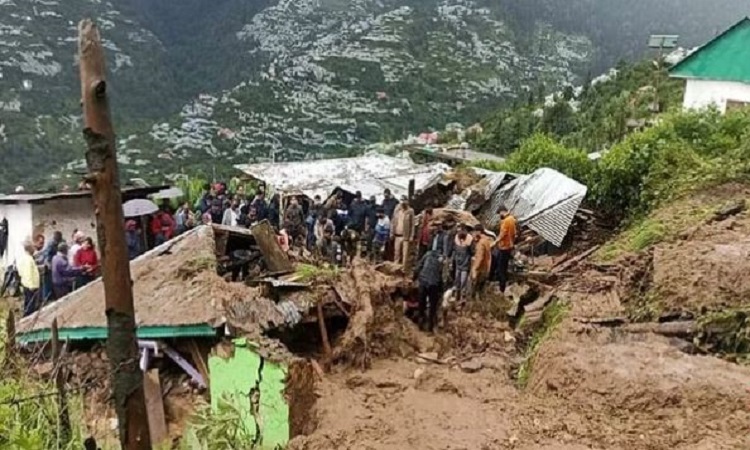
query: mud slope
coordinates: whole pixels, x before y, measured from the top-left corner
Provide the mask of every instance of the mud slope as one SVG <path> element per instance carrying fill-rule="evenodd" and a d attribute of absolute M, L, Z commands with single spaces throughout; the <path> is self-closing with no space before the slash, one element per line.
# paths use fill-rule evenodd
<path fill-rule="evenodd" d="M 368 371 L 341 368 L 318 385 L 317 428 L 312 435 L 295 439 L 290 448 L 296 450 L 464 449 L 469 450 L 745 450 L 750 449 L 750 368 L 709 355 L 687 354 L 694 347 L 686 340 L 646 333 L 633 328 L 592 324 L 598 318 L 627 317 L 634 298 L 659 304 L 646 306 L 658 312 L 685 311 L 697 318 L 706 312 L 750 306 L 750 216 L 743 212 L 721 220 L 710 220 L 713 210 L 726 203 L 750 197 L 747 186 L 727 185 L 701 194 L 657 213 L 650 219 L 665 224 L 665 239 L 635 255 L 627 255 L 614 264 L 582 264 L 577 274 L 554 285 L 556 298 L 568 306 L 564 317 L 529 357 L 530 372 L 525 388 L 519 388 L 512 369 L 526 356 L 526 348 L 515 345 L 507 323 L 490 313 L 453 315 L 435 339 L 436 348 L 419 351 L 438 350 L 444 364 L 418 363 L 414 357 L 376 355 Z M 481 369 L 467 373 L 460 365 L 469 360 Z M 634 272 L 641 283 L 632 283 Z M 528 341 L 516 335 L 519 343 Z"/>

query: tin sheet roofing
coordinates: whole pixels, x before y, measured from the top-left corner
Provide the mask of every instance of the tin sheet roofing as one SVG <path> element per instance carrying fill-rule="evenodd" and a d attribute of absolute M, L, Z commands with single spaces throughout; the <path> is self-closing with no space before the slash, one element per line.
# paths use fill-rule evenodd
<path fill-rule="evenodd" d="M 521 224 L 535 231 L 545 239 L 557 246 L 561 245 L 574 216 L 587 192 L 587 187 L 555 170 L 547 168 L 542 168 L 529 175 L 521 175 L 498 189 L 492 196 L 490 200 L 480 211 L 479 218 L 485 226 L 491 229 L 497 229 L 500 220 L 497 210 L 503 205 L 510 210 Z"/>
<path fill-rule="evenodd" d="M 234 166 L 239 170 L 252 177 L 267 183 L 276 190 L 288 194 L 302 194 L 311 198 L 317 195 L 326 198 L 338 188 L 353 193 L 360 190 L 365 197 L 375 196 L 381 202 L 384 189 L 390 189 L 394 196 L 407 195 L 410 180 L 415 179 L 415 190 L 423 190 L 440 181 L 443 173 L 449 170 L 449 166 L 439 163 L 422 165 L 405 158 L 398 158 L 376 153 L 369 153 L 359 157 L 282 163 L 265 163 Z"/>

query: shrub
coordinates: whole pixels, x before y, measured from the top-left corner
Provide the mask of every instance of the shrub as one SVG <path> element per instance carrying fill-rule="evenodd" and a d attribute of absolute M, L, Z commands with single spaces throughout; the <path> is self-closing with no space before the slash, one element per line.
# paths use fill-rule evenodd
<path fill-rule="evenodd" d="M 593 164 L 584 152 L 580 150 L 567 148 L 548 136 L 541 134 L 536 134 L 523 142 L 520 148 L 515 152 L 503 163 L 481 162 L 478 166 L 492 170 L 504 171 L 514 173 L 527 174 L 543 167 L 555 169 L 566 175 L 583 183 L 587 181 L 593 168 Z"/>

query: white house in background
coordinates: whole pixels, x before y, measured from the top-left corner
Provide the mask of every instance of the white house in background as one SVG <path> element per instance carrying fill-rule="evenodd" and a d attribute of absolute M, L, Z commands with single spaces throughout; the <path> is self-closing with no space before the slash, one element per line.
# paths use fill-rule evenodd
<path fill-rule="evenodd" d="M 683 104 L 685 109 L 700 109 L 714 106 L 723 113 L 730 109 L 742 107 L 750 105 L 750 18 L 746 17 L 730 28 L 689 55 L 670 69 L 670 76 L 674 78 L 682 78 L 686 80 L 686 86 Z"/>
<path fill-rule="evenodd" d="M 54 231 L 61 231 L 65 240 L 69 241 L 73 232 L 77 229 L 92 237 L 96 243 L 95 225 L 96 221 L 92 198 L 91 191 L 77 191 L 71 192 L 28 194 L 0 195 L 0 222 L 4 217 L 8 222 L 8 239 L 7 248 L 1 260 L 3 268 L 15 262 L 18 256 L 23 251 L 23 244 L 24 240 L 38 234 L 43 234 L 48 240 Z M 141 188 L 122 188 L 123 202 L 135 198 L 144 198 L 165 188 L 167 186 L 156 186 Z"/>

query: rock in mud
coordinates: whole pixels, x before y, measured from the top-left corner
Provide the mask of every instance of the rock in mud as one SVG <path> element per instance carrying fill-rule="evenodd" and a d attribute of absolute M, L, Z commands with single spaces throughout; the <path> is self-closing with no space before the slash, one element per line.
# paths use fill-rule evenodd
<path fill-rule="evenodd" d="M 475 373 L 479 371 L 484 367 L 481 361 L 474 359 L 473 360 L 467 361 L 460 364 L 461 370 L 467 373 Z"/>

